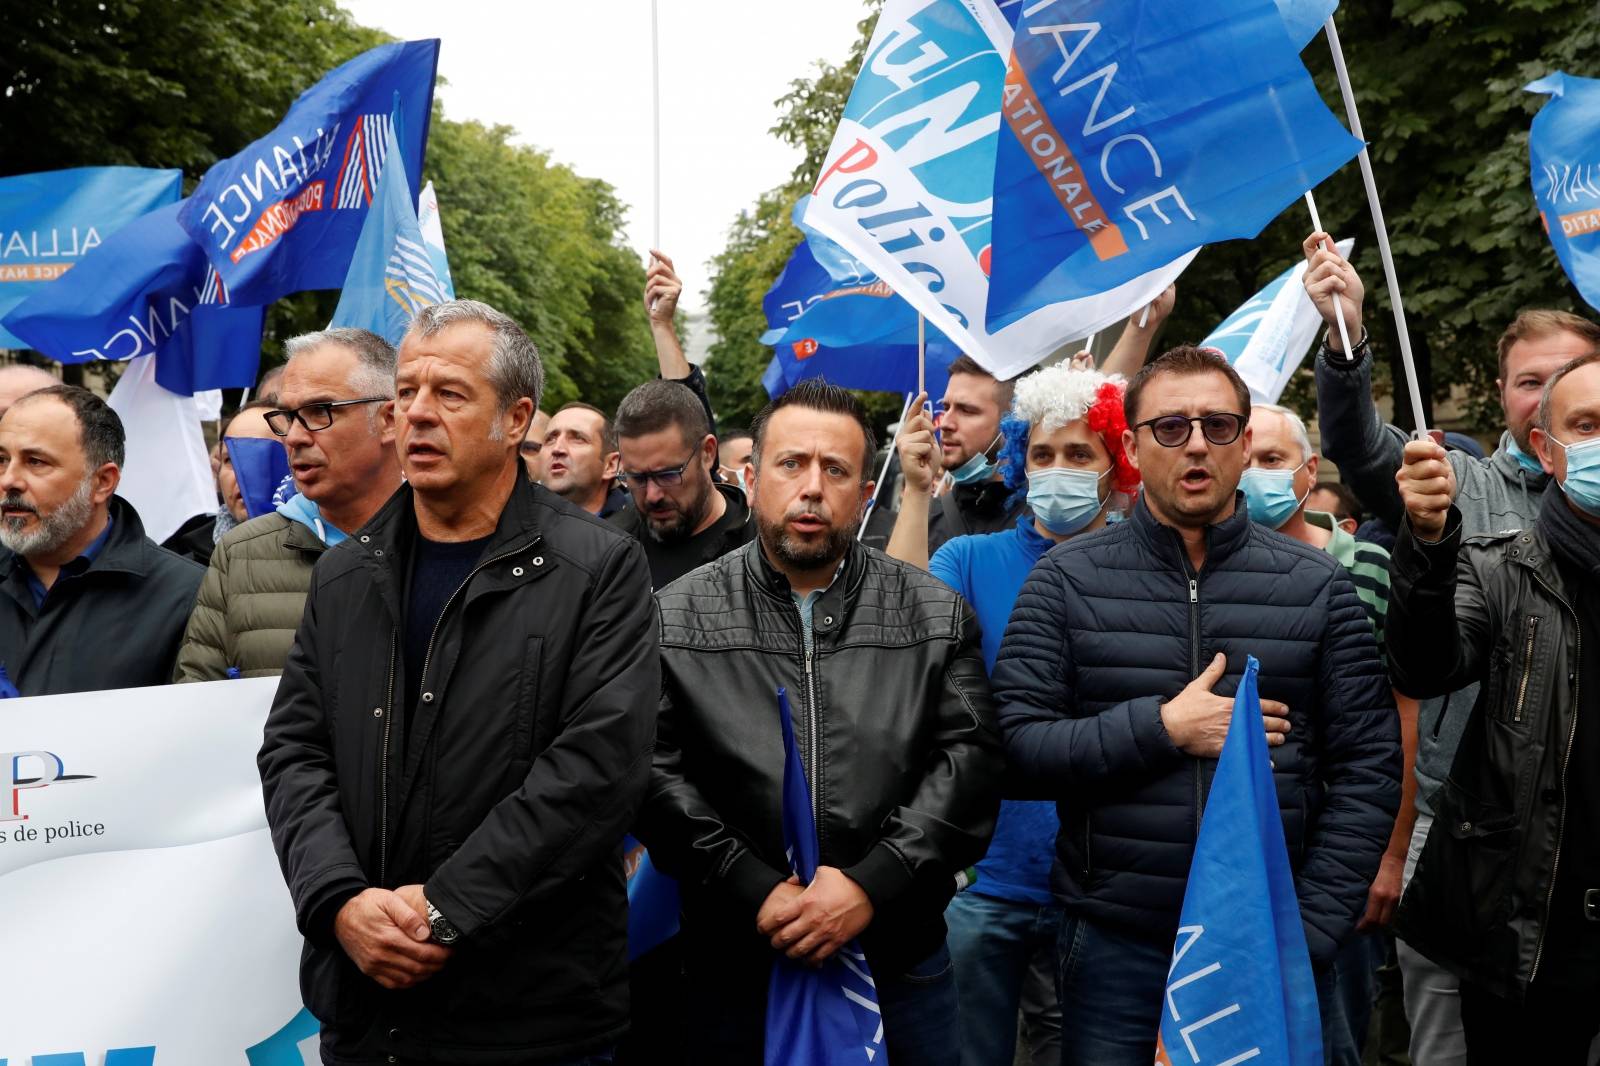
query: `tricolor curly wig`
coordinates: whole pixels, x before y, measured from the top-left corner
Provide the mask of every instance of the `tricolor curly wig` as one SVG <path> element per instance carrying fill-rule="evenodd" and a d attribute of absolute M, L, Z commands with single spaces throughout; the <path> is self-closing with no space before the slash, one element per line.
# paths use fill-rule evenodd
<path fill-rule="evenodd" d="M 1026 495 L 1026 459 L 1029 436 L 1036 426 L 1051 432 L 1078 419 L 1085 419 L 1090 429 L 1099 434 L 1112 460 L 1111 477 L 1113 489 L 1131 494 L 1138 488 L 1139 475 L 1124 452 L 1122 436 L 1127 424 L 1123 409 L 1123 394 L 1127 382 L 1119 375 L 1106 375 L 1094 370 L 1073 369 L 1064 361 L 1017 380 L 1012 408 L 1000 424 L 1005 441 L 998 458 L 1006 485 L 1013 490 L 1013 505 Z"/>

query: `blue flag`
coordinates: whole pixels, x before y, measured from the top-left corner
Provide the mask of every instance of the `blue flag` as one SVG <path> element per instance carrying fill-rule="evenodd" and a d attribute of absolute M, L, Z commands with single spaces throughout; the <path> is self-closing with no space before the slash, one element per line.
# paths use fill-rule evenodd
<path fill-rule="evenodd" d="M 1259 662 L 1250 656 L 1237 693 L 1229 729 L 1209 793 L 1192 861 L 1164 999 L 1156 1061 L 1161 1066 L 1254 1062 L 1276 1066 L 1321 1066 L 1323 1060 L 1318 998 L 1291 871 L 1263 725 L 1257 686 Z"/>
<path fill-rule="evenodd" d="M 888 1062 L 875 986 L 864 954 L 854 940 L 818 968 L 780 956 L 775 958 L 769 984 L 764 1059 L 766 1066 L 853 1066 L 858 1063 L 884 1066 Z M 793 728 L 792 713 L 785 689 L 779 688 L 777 694 L 784 748 L 782 819 L 785 843 L 794 874 L 806 885 L 813 880 L 821 862 L 809 787 Z"/>
<path fill-rule="evenodd" d="M 680 897 L 677 882 L 654 866 L 645 847 L 630 834 L 625 837 L 623 845 L 628 902 L 628 954 L 630 961 L 651 950 L 675 935 L 679 928 Z"/>
<path fill-rule="evenodd" d="M 1284 208 L 1352 157 L 1361 147 L 1323 103 L 1272 0 L 1121 0 L 1049 0 L 1026 7 L 1017 26 L 1014 55 L 1006 76 L 1002 129 L 994 177 L 993 255 L 987 314 L 990 327 L 1004 326 L 1054 302 L 1102 293 L 1211 242 L 1254 236 Z"/>
<path fill-rule="evenodd" d="M 872 391 L 915 392 L 917 381 L 917 312 L 879 279 L 867 272 L 841 283 L 817 260 L 815 239 L 800 244 L 762 302 L 770 329 L 761 340 L 775 348 L 774 361 L 763 381 L 773 398 L 805 378 L 822 377 L 839 386 Z M 941 397 L 947 380 L 946 368 L 961 352 L 930 324 L 926 328 L 926 382 L 931 397 Z M 822 247 L 839 247 L 823 239 Z"/>
<path fill-rule="evenodd" d="M 1577 77 L 1558 72 L 1525 86 L 1528 91 L 1550 95 L 1550 99 L 1533 119 L 1529 145 L 1534 195 L 1545 227 L 1558 259 L 1570 280 L 1590 306 L 1600 309 L 1600 80 Z"/>
<path fill-rule="evenodd" d="M 404 167 L 385 167 L 353 254 L 332 325 L 363 328 L 379 335 L 398 347 L 413 319 L 424 306 L 444 302 L 447 298 L 423 235 Z M 388 157 L 393 158 L 400 152 L 398 122 L 391 119 L 386 132 Z"/>
<path fill-rule="evenodd" d="M 159 170 L 130 167 L 77 168 L 0 178 L 0 317 L 55 279 L 121 227 L 156 208 L 180 199 L 182 172 L 176 169 Z M 0 328 L 0 348 L 23 348 L 26 343 Z"/>
<path fill-rule="evenodd" d="M 170 391 L 184 395 L 211 388 L 248 387 L 254 383 L 259 360 L 263 309 L 235 306 L 216 273 L 177 221 L 182 202 L 152 211 L 114 233 L 63 276 L 43 288 L 4 317 L 4 327 L 43 354 L 64 363 L 129 359 L 156 354 L 156 381 Z"/>
<path fill-rule="evenodd" d="M 397 93 L 404 118 L 400 151 L 410 188 L 418 188 L 431 111 L 438 40 L 383 44 L 338 67 L 299 97 L 277 128 L 236 155 L 212 166 L 186 203 L 180 223 L 211 260 L 236 300 L 262 304 L 300 290 L 340 288 L 388 157 L 386 145 Z"/>
<path fill-rule="evenodd" d="M 223 440 L 250 519 L 276 510 L 275 494 L 284 478 L 291 474 L 285 445 L 276 439 L 229 437 Z"/>
<path fill-rule="evenodd" d="M 1302 50 L 1323 28 L 1338 6 L 1337 0 L 1276 0 L 1286 30 L 1297 49 Z"/>

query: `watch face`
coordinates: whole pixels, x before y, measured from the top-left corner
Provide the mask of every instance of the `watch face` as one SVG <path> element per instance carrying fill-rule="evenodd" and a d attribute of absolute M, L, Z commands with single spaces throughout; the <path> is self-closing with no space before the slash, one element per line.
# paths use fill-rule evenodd
<path fill-rule="evenodd" d="M 444 918 L 440 916 L 431 922 L 431 933 L 434 940 L 443 945 L 453 944 L 459 937 L 459 931 Z"/>

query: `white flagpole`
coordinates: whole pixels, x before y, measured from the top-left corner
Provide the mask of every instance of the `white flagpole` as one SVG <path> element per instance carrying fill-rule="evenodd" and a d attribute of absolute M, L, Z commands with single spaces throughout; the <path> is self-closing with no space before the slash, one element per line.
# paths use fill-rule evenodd
<path fill-rule="evenodd" d="M 1336 315 L 1337 331 L 1342 343 L 1344 352 L 1348 357 L 1353 350 L 1344 316 L 1342 296 L 1335 290 L 1332 294 Z M 1314 231 L 1322 232 L 1323 229 L 1312 191 L 1308 190 L 1305 194 L 1305 198 Z M 1331 248 L 1331 241 L 1324 241 L 1323 245 L 1325 249 Z"/>
<path fill-rule="evenodd" d="M 653 224 L 652 247 L 659 249 L 661 245 L 661 143 L 659 35 L 658 0 L 651 0 L 651 45 L 653 124 Z"/>
<path fill-rule="evenodd" d="M 887 454 L 875 484 L 873 496 L 863 514 L 862 523 L 857 536 L 859 542 L 864 535 L 867 521 L 875 509 L 884 486 L 888 471 L 895 455 L 898 438 L 910 413 L 916 394 L 908 393 L 903 404 L 901 416 L 889 443 Z"/>
<path fill-rule="evenodd" d="M 1372 166 L 1334 19 L 1331 15 L 1324 26 L 1352 134 L 1364 144 L 1358 157 L 1392 306 L 1405 374 L 1412 405 L 1417 434 L 1420 438 L 1428 429 L 1395 267 L 1384 218 L 1379 200 Z"/>
<path fill-rule="evenodd" d="M 917 372 L 918 393 L 926 393 L 925 374 L 925 320 L 923 314 L 918 312 L 918 339 Z"/>
<path fill-rule="evenodd" d="M 1147 326 L 1150 308 L 1148 303 L 1141 311 L 1138 322 L 1138 328 L 1142 329 Z"/>

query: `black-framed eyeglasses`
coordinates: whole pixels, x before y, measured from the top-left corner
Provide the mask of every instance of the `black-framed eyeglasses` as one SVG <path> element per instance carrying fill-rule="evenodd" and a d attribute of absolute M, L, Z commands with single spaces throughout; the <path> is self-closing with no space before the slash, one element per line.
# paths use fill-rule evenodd
<path fill-rule="evenodd" d="M 1174 414 L 1160 416 L 1138 423 L 1134 429 L 1149 427 L 1155 441 L 1163 447 L 1176 448 L 1186 445 L 1192 436 L 1194 424 L 1199 422 L 1204 439 L 1212 445 L 1221 446 L 1231 444 L 1239 438 L 1246 424 L 1246 418 L 1238 413 L 1214 412 L 1199 416 L 1189 417 Z"/>
<path fill-rule="evenodd" d="M 676 487 L 682 483 L 684 471 L 691 465 L 699 452 L 693 454 L 676 468 L 642 472 L 621 471 L 620 477 L 635 489 L 644 490 L 651 480 L 663 488 Z"/>
<path fill-rule="evenodd" d="M 369 397 L 340 401 L 326 401 L 307 404 L 295 409 L 277 409 L 269 411 L 264 416 L 270 430 L 276 435 L 283 437 L 289 433 L 294 422 L 298 421 L 308 432 L 316 432 L 332 426 L 335 408 L 378 402 L 390 402 L 390 397 Z"/>

